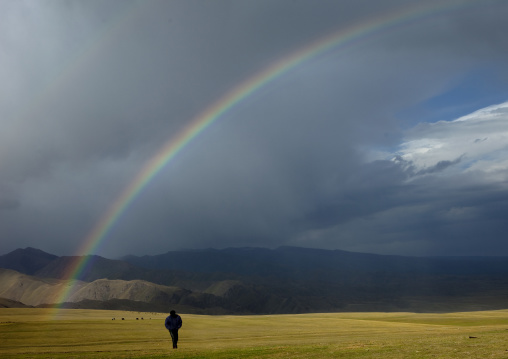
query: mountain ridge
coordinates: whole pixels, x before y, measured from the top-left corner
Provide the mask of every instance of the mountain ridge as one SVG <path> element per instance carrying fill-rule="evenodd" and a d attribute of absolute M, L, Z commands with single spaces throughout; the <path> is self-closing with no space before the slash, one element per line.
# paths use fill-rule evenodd
<path fill-rule="evenodd" d="M 0 262 L 35 273 L 30 282 L 26 277 L 12 275 L 14 281 L 23 282 L 28 293 L 35 280 L 42 280 L 39 292 L 43 292 L 48 284 L 66 277 L 73 262 L 87 260 L 87 267 L 80 277 L 84 289 L 66 305 L 70 307 L 114 307 L 115 303 L 123 307 L 140 308 L 178 306 L 190 312 L 202 313 L 255 314 L 294 313 L 359 310 L 408 311 L 447 310 L 454 307 L 468 310 L 508 308 L 505 299 L 508 295 L 508 257 L 405 257 L 293 247 L 281 247 L 276 249 L 256 248 L 236 248 L 175 251 L 153 256 L 128 256 L 119 261 L 92 255 L 86 259 L 68 256 L 58 257 L 33 249 L 17 250 L 0 257 Z M 183 301 L 161 295 L 160 299 L 154 293 L 164 293 L 160 286 L 177 288 L 185 293 Z M 34 303 L 13 294 L 0 288 L 0 296 L 30 305 Z M 35 258 L 36 265 L 17 265 L 12 258 Z M 138 281 L 143 281 L 143 290 Z M 50 305 L 56 303 L 38 303 Z"/>
<path fill-rule="evenodd" d="M 160 255 L 126 256 L 121 259 L 134 265 L 151 269 L 174 269 L 210 272 L 211 271 L 228 273 L 234 267 L 234 273 L 248 274 L 259 273 L 267 274 L 280 273 L 281 266 L 287 267 L 292 266 L 291 270 L 298 272 L 311 270 L 317 267 L 338 270 L 356 271 L 361 270 L 391 272 L 410 271 L 415 273 L 456 274 L 484 274 L 497 273 L 508 274 L 508 257 L 418 257 L 351 252 L 340 250 L 329 250 L 284 246 L 276 249 L 256 248 L 228 248 L 220 250 L 212 249 L 188 251 L 171 251 Z M 263 265 L 261 269 L 260 261 Z"/>
<path fill-rule="evenodd" d="M 44 252 L 44 251 L 30 247 L 23 249 L 19 248 L 5 255 L 0 256 L 0 268 L 8 268 L 30 275 L 34 274 L 39 270 L 58 258 L 58 256 Z"/>

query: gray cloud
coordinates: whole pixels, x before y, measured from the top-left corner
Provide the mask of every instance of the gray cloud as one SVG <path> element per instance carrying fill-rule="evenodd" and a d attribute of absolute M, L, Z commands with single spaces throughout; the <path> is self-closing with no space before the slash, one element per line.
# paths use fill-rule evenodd
<path fill-rule="evenodd" d="M 457 164 L 460 163 L 463 156 L 461 156 L 456 159 L 451 161 L 449 160 L 442 160 L 433 166 L 429 168 L 426 168 L 421 170 L 416 173 L 418 175 L 429 174 L 443 171 L 449 167 Z"/>
<path fill-rule="evenodd" d="M 507 91 L 507 50 L 502 37 L 508 30 L 504 17 L 508 7 L 503 1 L 471 2 L 450 1 L 458 7 L 367 35 L 356 41 L 320 55 L 289 71 L 231 109 L 183 149 L 144 189 L 115 224 L 98 253 L 111 256 L 133 253 L 158 253 L 178 248 L 296 245 L 404 254 L 505 254 L 507 249 L 502 241 L 506 170 L 503 121 L 490 121 L 492 115 L 506 116 L 501 106 L 476 114 L 468 121 L 452 121 L 466 113 L 452 111 L 469 106 L 473 96 L 460 87 L 475 71 L 494 73 L 498 90 Z M 421 4 L 417 1 L 218 1 L 185 1 L 107 1 L 68 2 L 4 1 L 0 6 L 0 209 L 9 215 L 0 217 L 1 251 L 7 251 L 31 245 L 56 254 L 72 254 L 122 191 L 165 142 L 187 126 L 190 120 L 236 85 L 280 59 L 333 32 Z M 458 113 L 441 123 L 403 115 L 416 107 L 424 113 Z M 431 107 L 432 99 L 444 97 L 442 105 Z M 498 103 L 499 91 L 490 95 L 495 99 L 481 107 Z M 428 1 L 425 6 L 442 5 L 442 1 Z M 490 98 L 483 93 L 482 103 Z"/>

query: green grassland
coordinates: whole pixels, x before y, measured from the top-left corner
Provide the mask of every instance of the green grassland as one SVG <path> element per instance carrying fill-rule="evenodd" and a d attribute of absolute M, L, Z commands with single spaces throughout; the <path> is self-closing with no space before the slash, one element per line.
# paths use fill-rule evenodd
<path fill-rule="evenodd" d="M 349 313 L 253 316 L 207 316 L 182 314 L 184 325 L 180 332 L 179 348 L 175 351 L 171 347 L 170 337 L 163 324 L 167 314 L 92 310 L 61 310 L 57 313 L 47 309 L 26 308 L 0 308 L 0 358 L 182 358 L 399 358 L 508 358 L 508 310 L 459 313 L 431 314 L 399 313 Z"/>

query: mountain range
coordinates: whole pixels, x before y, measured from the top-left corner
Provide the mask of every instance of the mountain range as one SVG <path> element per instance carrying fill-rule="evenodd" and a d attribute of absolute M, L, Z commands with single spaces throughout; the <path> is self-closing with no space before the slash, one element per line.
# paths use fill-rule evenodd
<path fill-rule="evenodd" d="M 95 256 L 87 257 L 87 266 L 78 280 L 69 281 L 64 279 L 77 257 L 57 256 L 32 248 L 18 249 L 0 257 L 0 307 L 29 306 L 51 306 L 58 305 L 70 308 L 117 309 L 168 312 L 171 307 L 181 312 L 208 314 L 257 314 L 356 311 L 446 311 L 500 309 L 508 308 L 508 257 L 413 257 L 393 256 L 291 247 L 281 247 L 276 249 L 252 248 L 205 249 L 201 250 L 173 251 L 164 254 L 148 256 L 129 256 L 116 260 Z M 65 286 L 71 286 L 64 303 L 59 303 L 59 295 Z"/>

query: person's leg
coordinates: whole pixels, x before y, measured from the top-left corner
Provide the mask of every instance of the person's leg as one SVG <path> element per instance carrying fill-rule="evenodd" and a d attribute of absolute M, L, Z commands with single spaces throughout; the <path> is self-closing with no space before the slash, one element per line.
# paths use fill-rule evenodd
<path fill-rule="evenodd" d="M 172 339 L 173 344 L 173 348 L 177 348 L 178 336 L 178 329 L 174 329 L 176 330 L 170 330 L 170 332 Z"/>
<path fill-rule="evenodd" d="M 178 338 L 178 329 L 175 329 L 173 334 L 175 339 L 174 340 L 174 347 L 177 348 Z"/>
<path fill-rule="evenodd" d="M 172 340 L 173 348 L 176 348 L 176 342 L 174 332 L 173 330 L 169 330 Z"/>

